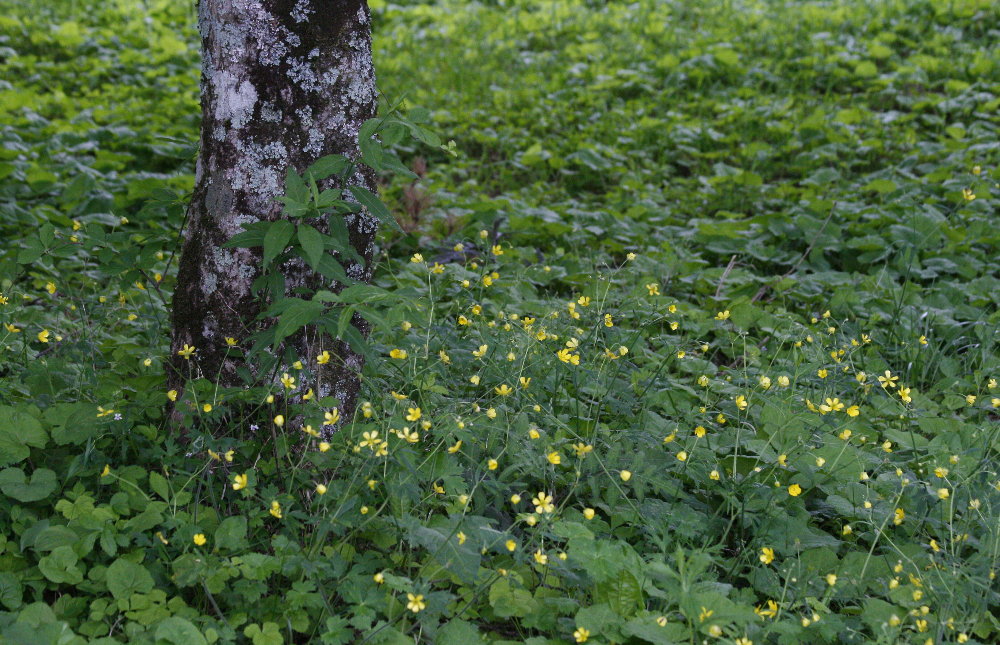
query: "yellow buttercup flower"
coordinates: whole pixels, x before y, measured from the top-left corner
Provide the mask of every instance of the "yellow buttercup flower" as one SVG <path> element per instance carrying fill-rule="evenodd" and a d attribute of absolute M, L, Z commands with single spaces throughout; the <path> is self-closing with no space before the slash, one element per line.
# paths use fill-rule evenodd
<path fill-rule="evenodd" d="M 802 490 L 801 486 L 798 484 L 793 484 L 788 487 L 788 494 L 793 497 L 797 497 L 801 494 Z"/>
<path fill-rule="evenodd" d="M 331 360 L 331 356 L 328 351 L 324 350 L 317 356 L 316 360 L 317 364 L 323 365 L 327 364 Z"/>
<path fill-rule="evenodd" d="M 408 408 L 405 418 L 407 421 L 414 422 L 420 419 L 422 415 L 421 408 L 417 407 Z"/>
<path fill-rule="evenodd" d="M 771 564 L 775 558 L 775 553 L 773 549 L 769 547 L 762 547 L 760 557 L 759 555 L 759 560 L 766 565 Z"/>
<path fill-rule="evenodd" d="M 424 595 L 408 593 L 407 596 L 407 609 L 415 614 L 426 608 L 426 603 L 423 596 Z"/>
<path fill-rule="evenodd" d="M 234 480 L 232 484 L 232 488 L 237 491 L 246 488 L 248 485 L 248 477 L 246 473 L 241 474 L 234 475 Z"/>
<path fill-rule="evenodd" d="M 389 354 L 391 358 L 395 359 L 400 360 L 406 359 L 408 355 L 406 350 L 397 348 L 392 350 L 391 350 Z"/>
<path fill-rule="evenodd" d="M 204 545 L 207 541 L 205 535 L 201 533 L 193 535 L 193 541 L 195 545 L 200 546 Z"/>
<path fill-rule="evenodd" d="M 37 334 L 37 338 L 40 342 L 44 343 L 48 343 L 49 341 L 50 332 L 47 330 L 42 330 Z"/>
<path fill-rule="evenodd" d="M 282 511 L 280 503 L 275 499 L 271 504 L 269 512 L 272 516 L 278 519 L 282 519 Z"/>

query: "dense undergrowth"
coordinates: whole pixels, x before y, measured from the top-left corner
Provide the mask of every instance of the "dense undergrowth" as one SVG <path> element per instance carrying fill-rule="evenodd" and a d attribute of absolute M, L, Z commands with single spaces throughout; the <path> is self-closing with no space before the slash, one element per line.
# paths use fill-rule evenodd
<path fill-rule="evenodd" d="M 193 8 L 183 3 L 79 0 L 47 6 L 13 1 L 0 23 L 0 475 L 0 637 L 7 643 L 392 643 L 997 642 L 1000 535 L 997 165 L 1000 160 L 1000 11 L 992 2 L 596 2 L 373 3 L 382 95 L 426 106 L 458 156 L 415 146 L 396 150 L 421 178 L 387 183 L 383 192 L 407 234 L 386 233 L 375 287 L 350 294 L 379 308 L 365 378 L 366 402 L 340 433 L 323 438 L 338 402 L 308 398 L 316 357 L 304 357 L 274 389 L 223 390 L 199 373 L 178 403 L 190 432 L 184 443 L 163 418 L 169 301 L 197 137 L 198 60 Z"/>

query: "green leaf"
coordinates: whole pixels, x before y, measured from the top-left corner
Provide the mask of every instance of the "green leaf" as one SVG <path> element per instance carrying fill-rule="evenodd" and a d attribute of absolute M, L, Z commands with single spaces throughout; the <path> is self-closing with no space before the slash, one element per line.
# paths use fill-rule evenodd
<path fill-rule="evenodd" d="M 285 191 L 284 196 L 289 201 L 300 204 L 308 203 L 309 199 L 309 191 L 303 179 L 295 170 L 291 165 L 286 170 Z"/>
<path fill-rule="evenodd" d="M 36 469 L 28 481 L 25 474 L 20 468 L 8 468 L 0 472 L 0 489 L 4 494 L 21 502 L 31 502 L 40 500 L 49 496 L 57 488 L 57 478 L 55 472 L 44 468 Z"/>
<path fill-rule="evenodd" d="M 163 500 L 168 501 L 170 500 L 170 496 L 168 483 L 164 476 L 155 471 L 151 471 L 149 475 L 150 488 L 160 496 Z"/>
<path fill-rule="evenodd" d="M 351 164 L 350 160 L 342 155 L 327 155 L 318 159 L 311 165 L 307 169 L 305 175 L 311 175 L 317 182 L 328 178 L 334 175 L 341 175 Z"/>
<path fill-rule="evenodd" d="M 329 254 L 323 254 L 318 267 L 317 272 L 327 279 L 341 283 L 347 283 L 354 282 L 346 273 L 343 267 L 335 257 Z"/>
<path fill-rule="evenodd" d="M 37 419 L 23 411 L 9 406 L 0 406 L 0 466 L 18 462 L 27 458 L 30 452 L 29 447 L 43 448 L 46 444 L 48 437 L 41 424 Z"/>
<path fill-rule="evenodd" d="M 119 558 L 108 567 L 106 574 L 106 582 L 109 590 L 116 599 L 127 599 L 135 593 L 147 593 L 152 590 L 154 583 L 152 576 L 144 567 L 123 558 Z"/>
<path fill-rule="evenodd" d="M 177 616 L 171 616 L 160 622 L 155 633 L 156 644 L 185 645 L 207 645 L 207 641 L 198 629 L 187 619 Z"/>
<path fill-rule="evenodd" d="M 215 531 L 214 540 L 217 547 L 235 550 L 241 550 L 246 547 L 247 529 L 247 519 L 243 516 L 233 516 L 223 520 Z"/>
<path fill-rule="evenodd" d="M 435 636 L 435 642 L 439 645 L 470 645 L 474 643 L 482 642 L 481 635 L 476 626 L 469 622 L 459 619 L 453 619 L 439 630 Z"/>
<path fill-rule="evenodd" d="M 286 220 L 276 220 L 270 224 L 263 240 L 264 251 L 263 258 L 263 266 L 266 268 L 276 257 L 282 253 L 287 246 L 295 232 L 295 228 L 293 224 Z"/>
<path fill-rule="evenodd" d="M 270 227 L 270 222 L 255 222 L 243 225 L 245 231 L 236 234 L 223 244 L 223 248 L 251 248 L 263 246 L 266 233 Z"/>
<path fill-rule="evenodd" d="M 22 605 L 23 588 L 19 580 L 14 574 L 7 572 L 0 572 L 0 603 L 9 610 L 16 609 Z"/>
<path fill-rule="evenodd" d="M 322 302 L 306 301 L 292 298 L 293 302 L 283 311 L 275 328 L 275 343 L 277 344 L 300 329 L 316 320 L 322 313 L 324 308 Z"/>
<path fill-rule="evenodd" d="M 391 226 L 402 233 L 402 229 L 383 202 L 373 193 L 364 187 L 358 186 L 352 186 L 348 189 L 357 200 L 374 216 L 382 222 Z"/>
<path fill-rule="evenodd" d="M 324 243 L 322 234 L 310 225 L 302 223 L 297 227 L 298 239 L 302 249 L 305 259 L 314 270 L 318 270 L 319 265 L 324 252 Z"/>
<path fill-rule="evenodd" d="M 520 588 L 513 588 L 509 578 L 502 578 L 491 585 L 489 592 L 489 603 L 498 617 L 505 618 L 516 616 L 523 617 L 533 613 L 536 607 L 536 602 L 532 596 L 527 590 Z"/>
<path fill-rule="evenodd" d="M 77 566 L 78 558 L 71 546 L 56 547 L 48 556 L 41 558 L 38 564 L 39 569 L 46 578 L 56 583 L 79 584 L 83 579 L 83 571 Z"/>
<path fill-rule="evenodd" d="M 253 645 L 283 645 L 284 641 L 277 624 L 272 622 L 265 622 L 262 628 L 255 623 L 248 625 L 243 632 L 245 636 L 251 639 Z"/>

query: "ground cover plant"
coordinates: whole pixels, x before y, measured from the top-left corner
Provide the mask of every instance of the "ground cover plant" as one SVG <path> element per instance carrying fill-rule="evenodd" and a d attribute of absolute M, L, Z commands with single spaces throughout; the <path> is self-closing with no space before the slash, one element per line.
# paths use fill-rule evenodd
<path fill-rule="evenodd" d="M 385 177 L 382 193 L 403 231 L 385 230 L 375 285 L 352 287 L 329 299 L 372 320 L 362 406 L 343 420 L 336 400 L 315 400 L 312 370 L 325 356 L 303 356 L 274 384 L 223 390 L 195 369 L 182 397 L 166 386 L 170 294 L 197 138 L 198 57 L 194 7 L 165 0 L 61 3 L 11 2 L 0 22 L 0 358 L 0 641 L 15 643 L 602 643 L 997 642 L 1000 523 L 997 215 L 1000 9 L 986 1 L 864 3 L 535 1 L 372 3 L 380 87 L 387 104 L 424 107 L 443 147 L 400 141 L 392 147 L 418 178 Z M 164 416 L 171 398 L 187 431 L 183 437 Z M 233 338 L 233 354 L 250 352 L 248 339 Z"/>

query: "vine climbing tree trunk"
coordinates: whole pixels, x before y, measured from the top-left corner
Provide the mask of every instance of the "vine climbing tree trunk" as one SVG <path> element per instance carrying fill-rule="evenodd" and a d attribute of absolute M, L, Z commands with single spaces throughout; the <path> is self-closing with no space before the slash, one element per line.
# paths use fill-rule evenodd
<path fill-rule="evenodd" d="M 170 386 L 180 390 L 184 379 L 200 375 L 226 386 L 242 385 L 247 373 L 262 377 L 236 357 L 226 338 L 243 341 L 257 329 L 261 304 L 251 286 L 259 275 L 260 249 L 225 248 L 223 244 L 248 223 L 282 218 L 282 205 L 274 199 L 282 193 L 288 167 L 300 171 L 322 156 L 337 153 L 356 160 L 360 125 L 375 115 L 377 98 L 371 53 L 370 14 L 365 0 L 199 0 L 199 19 L 203 56 L 201 83 L 202 123 L 194 193 L 189 206 L 172 310 L 173 329 Z M 322 367 L 319 396 L 336 396 L 344 410 L 353 409 L 362 357 L 311 327 L 289 339 L 303 362 L 326 349 L 335 358 Z M 351 243 L 365 263 L 342 260 L 350 278 L 369 281 L 377 220 L 364 211 L 346 217 Z M 288 293 L 316 278 L 302 262 L 293 258 L 280 267 Z M 374 173 L 360 166 L 349 182 L 375 191 Z M 178 354 L 187 346 L 195 349 L 188 359 Z"/>

